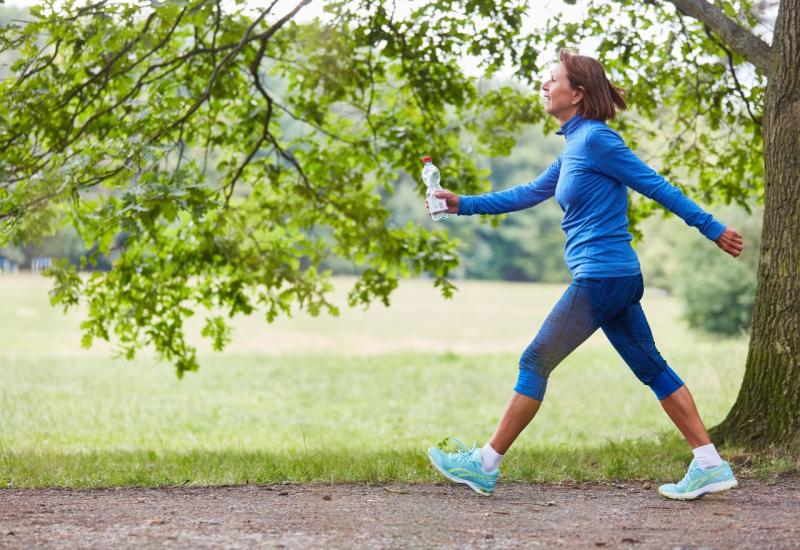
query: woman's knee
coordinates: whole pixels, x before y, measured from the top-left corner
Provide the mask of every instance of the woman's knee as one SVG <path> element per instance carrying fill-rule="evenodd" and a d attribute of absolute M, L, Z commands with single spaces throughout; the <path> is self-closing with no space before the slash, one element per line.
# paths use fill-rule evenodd
<path fill-rule="evenodd" d="M 521 355 L 518 364 L 520 368 L 528 369 L 541 376 L 547 378 L 555 367 L 557 362 L 553 360 L 554 356 L 552 346 L 542 344 L 537 337 L 524 351 Z"/>

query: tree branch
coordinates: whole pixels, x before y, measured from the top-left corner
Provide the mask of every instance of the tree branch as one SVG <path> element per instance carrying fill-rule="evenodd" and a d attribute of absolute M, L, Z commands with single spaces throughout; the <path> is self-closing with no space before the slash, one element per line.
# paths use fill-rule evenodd
<path fill-rule="evenodd" d="M 254 30 L 269 13 L 276 1 L 258 16 L 247 29 L 241 39 L 233 48 L 214 68 L 204 91 L 187 111 L 163 131 L 157 133 L 151 140 L 156 141 L 164 132 L 172 130 L 182 124 L 210 98 L 213 87 L 219 74 L 238 53 L 253 40 L 265 41 L 270 39 L 274 34 L 290 20 L 306 5 L 312 0 L 301 0 L 290 12 L 285 15 L 264 32 L 260 34 L 253 34 Z"/>
<path fill-rule="evenodd" d="M 110 76 L 110 72 L 114 67 L 117 61 L 123 58 L 142 38 L 147 36 L 149 31 L 149 27 L 156 18 L 157 12 L 154 11 L 148 16 L 142 29 L 135 37 L 127 42 L 120 50 L 109 57 L 104 66 L 96 72 L 91 74 L 90 78 L 82 82 L 66 93 L 61 102 L 57 107 L 58 108 L 66 106 L 72 98 L 78 94 L 84 89 L 101 78 L 104 78 L 107 82 Z M 184 9 L 180 16 L 183 15 Z"/>
<path fill-rule="evenodd" d="M 669 0 L 678 10 L 702 22 L 719 34 L 723 41 L 727 43 L 733 50 L 755 66 L 758 71 L 765 75 L 769 73 L 769 65 L 771 46 L 729 17 L 720 9 L 705 0 Z"/>
<path fill-rule="evenodd" d="M 265 52 L 267 44 L 267 39 L 261 41 L 259 49 L 250 67 L 255 83 L 261 94 L 267 101 L 267 107 L 262 128 L 262 133 L 249 153 L 239 167 L 229 183 L 225 192 L 225 206 L 228 207 L 237 182 L 243 173 L 245 169 L 260 149 L 264 142 L 268 140 L 270 135 L 269 127 L 272 120 L 273 108 L 273 102 L 262 86 L 258 72 L 258 69 Z"/>
<path fill-rule="evenodd" d="M 732 53 L 725 44 L 714 37 L 706 24 L 704 26 L 705 31 L 709 38 L 715 41 L 725 53 L 728 61 L 728 66 L 734 82 L 735 88 L 745 105 L 747 112 L 751 119 L 757 126 L 762 127 L 761 117 L 756 117 L 753 112 L 750 104 L 742 88 L 735 70 L 734 62 Z"/>

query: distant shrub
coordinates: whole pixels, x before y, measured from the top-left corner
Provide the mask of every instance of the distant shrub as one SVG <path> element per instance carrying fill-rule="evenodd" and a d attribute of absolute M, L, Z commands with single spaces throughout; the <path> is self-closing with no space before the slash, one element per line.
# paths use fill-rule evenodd
<path fill-rule="evenodd" d="M 741 257 L 733 258 L 673 217 L 665 219 L 656 215 L 642 223 L 645 240 L 639 246 L 646 284 L 666 289 L 679 297 L 683 304 L 683 316 L 690 326 L 713 334 L 736 335 L 749 331 L 754 301 L 763 209 L 754 204 L 751 213 L 733 206 L 714 208 L 713 213 L 717 219 L 742 233 L 746 247 Z"/>
<path fill-rule="evenodd" d="M 691 327 L 701 329 L 714 334 L 735 335 L 748 331 L 751 323 L 756 285 L 755 273 L 745 264 L 715 260 L 696 267 L 694 271 L 684 270 L 680 281 L 677 286 L 677 290 L 684 303 L 684 317 Z"/>

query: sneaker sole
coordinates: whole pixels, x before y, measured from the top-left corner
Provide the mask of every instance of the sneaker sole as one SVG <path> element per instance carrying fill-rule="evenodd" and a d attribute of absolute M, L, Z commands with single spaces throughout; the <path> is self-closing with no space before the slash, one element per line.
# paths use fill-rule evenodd
<path fill-rule="evenodd" d="M 706 494 L 711 494 L 725 491 L 736 487 L 739 483 L 734 479 L 725 481 L 713 483 L 696 490 L 685 493 L 673 493 L 663 492 L 660 488 L 658 493 L 667 498 L 677 500 L 691 500 L 701 497 Z"/>
<path fill-rule="evenodd" d="M 428 451 L 428 456 L 431 463 L 443 476 L 456 483 L 465 484 L 481 496 L 492 496 L 493 492 L 489 492 L 470 481 L 453 476 L 442 468 L 433 460 L 430 451 Z"/>

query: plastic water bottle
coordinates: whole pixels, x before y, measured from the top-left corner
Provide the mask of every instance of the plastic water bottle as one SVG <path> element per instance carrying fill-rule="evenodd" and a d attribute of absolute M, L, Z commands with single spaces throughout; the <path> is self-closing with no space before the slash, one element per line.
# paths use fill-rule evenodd
<path fill-rule="evenodd" d="M 432 157 L 426 156 L 422 158 L 423 165 L 422 174 L 423 181 L 427 188 L 426 196 L 431 217 L 433 221 L 439 221 L 448 217 L 448 208 L 445 200 L 435 196 L 436 191 L 442 190 L 440 183 L 440 173 L 438 169 L 432 162 Z"/>

